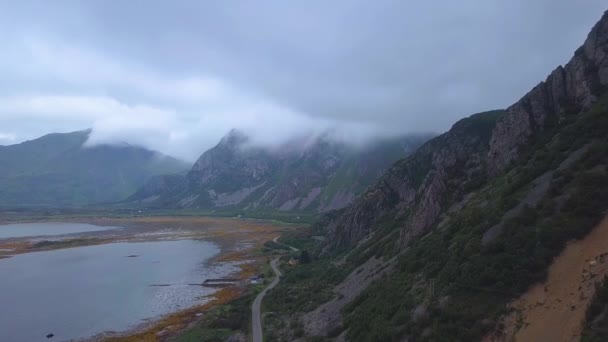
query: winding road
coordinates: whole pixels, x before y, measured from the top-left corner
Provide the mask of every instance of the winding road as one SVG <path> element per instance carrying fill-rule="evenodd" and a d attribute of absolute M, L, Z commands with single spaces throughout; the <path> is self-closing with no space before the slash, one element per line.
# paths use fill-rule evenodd
<path fill-rule="evenodd" d="M 260 293 L 256 297 L 253 303 L 252 308 L 253 342 L 262 342 L 263 340 L 262 328 L 261 313 L 261 303 L 265 295 L 268 291 L 276 286 L 280 279 L 281 273 L 277 266 L 277 262 L 280 261 L 278 257 L 271 261 L 271 267 L 275 274 L 273 281 Z"/>
<path fill-rule="evenodd" d="M 282 274 L 281 273 L 277 265 L 279 257 L 274 258 L 270 264 L 275 276 L 272 282 L 260 293 L 256 297 L 252 305 L 252 318 L 253 342 L 263 342 L 262 324 L 261 313 L 261 305 L 263 298 L 269 290 L 275 287 L 278 283 Z M 290 248 L 292 251 L 297 252 L 298 250 L 297 248 L 277 242 L 279 237 L 276 237 L 272 240 L 276 243 Z"/>

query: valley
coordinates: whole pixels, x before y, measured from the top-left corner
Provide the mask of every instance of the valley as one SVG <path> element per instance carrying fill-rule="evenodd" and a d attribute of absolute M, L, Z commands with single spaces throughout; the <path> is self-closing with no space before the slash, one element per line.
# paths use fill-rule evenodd
<path fill-rule="evenodd" d="M 0 35 L 8 39 L 0 64 L 7 83 L 0 91 L 0 341 L 161 342 L 608 342 L 608 12 L 601 0 L 571 1 L 448 2 L 344 1 L 325 3 L 246 2 L 152 1 L 142 4 L 105 1 L 48 3 L 32 1 L 8 3 L 0 13 Z"/>

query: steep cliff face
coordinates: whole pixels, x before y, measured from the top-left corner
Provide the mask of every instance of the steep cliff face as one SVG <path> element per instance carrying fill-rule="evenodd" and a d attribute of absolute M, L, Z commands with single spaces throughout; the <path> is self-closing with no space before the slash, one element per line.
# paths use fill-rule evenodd
<path fill-rule="evenodd" d="M 522 147 L 529 143 L 536 135 L 559 122 L 566 114 L 572 114 L 588 109 L 597 99 L 598 94 L 608 85 L 608 20 L 607 14 L 594 26 L 583 45 L 575 53 L 573 58 L 564 66 L 559 66 L 543 81 L 521 99 L 507 109 L 507 113 L 499 120 L 493 132 L 488 155 L 492 173 L 497 174 L 504 170 L 512 161 L 516 160 Z"/>
<path fill-rule="evenodd" d="M 468 190 L 479 182 L 487 167 L 485 156 L 488 150 L 488 142 L 497 118 L 503 113 L 501 110 L 477 114 L 456 123 L 450 131 L 426 143 L 410 157 L 395 164 L 377 183 L 346 209 L 344 213 L 333 226 L 329 236 L 330 247 L 344 248 L 353 246 L 361 239 L 378 228 L 382 227 L 384 221 L 398 222 L 404 228 L 400 235 L 400 240 L 403 245 L 424 233 L 434 223 L 445 208 L 445 203 L 460 197 Z"/>
<path fill-rule="evenodd" d="M 327 248 L 341 248 L 354 246 L 363 238 L 389 221 L 400 228 L 400 247 L 405 247 L 414 239 L 427 233 L 445 211 L 467 192 L 484 183 L 486 179 L 504 172 L 521 154 L 523 150 L 543 134 L 550 135 L 568 115 L 573 115 L 591 107 L 608 83 L 608 11 L 590 32 L 584 44 L 567 64 L 556 69 L 542 82 L 504 112 L 481 113 L 459 122 L 446 133 L 428 142 L 409 158 L 394 165 L 378 182 L 347 208 L 342 216 L 331 224 Z"/>
<path fill-rule="evenodd" d="M 355 148 L 324 136 L 315 138 L 298 139 L 273 148 L 252 147 L 247 136 L 237 131 L 232 131 L 214 147 L 202 154 L 187 175 L 168 178 L 156 178 L 128 199 L 147 206 L 191 207 L 198 208 L 235 208 L 243 210 L 325 211 L 344 207 L 385 171 L 395 161 L 406 156 L 428 139 L 429 135 L 411 136 L 382 140 L 361 148 Z"/>
<path fill-rule="evenodd" d="M 268 178 L 277 166 L 278 160 L 272 157 L 269 152 L 261 148 L 247 147 L 248 137 L 241 132 L 233 130 L 220 141 L 218 145 L 202 154 L 193 166 L 187 177 L 192 185 L 199 188 L 206 188 L 221 192 L 233 191 L 258 184 Z"/>

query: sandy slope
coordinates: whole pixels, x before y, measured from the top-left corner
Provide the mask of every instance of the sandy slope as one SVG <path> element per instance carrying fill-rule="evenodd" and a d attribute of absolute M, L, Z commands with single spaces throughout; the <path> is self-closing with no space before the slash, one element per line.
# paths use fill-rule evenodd
<path fill-rule="evenodd" d="M 505 330 L 502 336 L 487 336 L 486 341 L 579 341 L 586 309 L 595 291 L 594 283 L 602 279 L 604 275 L 608 273 L 608 215 L 602 222 L 589 234 L 582 240 L 569 243 L 565 249 L 554 261 L 549 269 L 547 282 L 533 286 L 522 296 L 511 304 L 516 312 L 504 318 Z"/>

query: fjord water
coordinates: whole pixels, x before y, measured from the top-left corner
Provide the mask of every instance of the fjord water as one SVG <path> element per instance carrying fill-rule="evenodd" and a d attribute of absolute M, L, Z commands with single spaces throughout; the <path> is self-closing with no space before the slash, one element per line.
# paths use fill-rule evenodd
<path fill-rule="evenodd" d="M 46 222 L 44 223 L 24 223 L 0 225 L 0 239 L 8 238 L 21 237 L 46 236 L 53 236 L 70 234 L 92 232 L 112 229 L 116 229 L 119 227 L 110 227 L 93 225 L 89 224 L 75 223 Z"/>
<path fill-rule="evenodd" d="M 200 283 L 206 278 L 224 276 L 235 269 L 229 265 L 210 267 L 205 261 L 219 253 L 219 247 L 210 242 L 191 240 L 133 243 L 117 243 L 24 254 L 0 260 L 0 301 L 2 305 L 0 319 L 0 341 L 46 341 L 46 334 L 55 334 L 53 341 L 88 337 L 107 331 L 124 331 L 150 319 L 200 303 L 203 297 L 212 293 L 213 289 L 189 285 L 191 283 Z"/>

